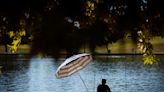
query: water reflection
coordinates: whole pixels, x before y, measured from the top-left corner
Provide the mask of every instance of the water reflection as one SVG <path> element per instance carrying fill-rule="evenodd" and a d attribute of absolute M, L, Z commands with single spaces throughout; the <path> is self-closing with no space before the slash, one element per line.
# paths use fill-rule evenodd
<path fill-rule="evenodd" d="M 54 90 L 51 85 L 56 82 L 53 81 L 55 81 L 54 74 L 55 70 L 54 67 L 54 63 L 52 58 L 42 58 L 44 59 L 38 58 L 34 58 L 32 59 L 31 59 L 28 71 L 29 83 L 28 82 L 29 87 L 29 91 L 27 92 L 41 92 L 39 91 L 50 92 L 52 90 Z"/>
<path fill-rule="evenodd" d="M 137 62 L 130 62 L 132 61 L 123 62 L 122 60 L 111 62 L 102 62 L 94 60 L 93 62 L 92 62 L 79 72 L 72 75 L 71 76 L 60 79 L 56 79 L 55 74 L 55 72 L 57 68 L 63 61 L 56 61 L 55 59 L 51 58 L 32 58 L 27 60 L 25 59 L 21 59 L 21 58 L 18 60 L 12 60 L 1 61 L 0 64 L 4 66 L 5 67 L 0 76 L 0 87 L 1 91 L 0 92 L 96 92 L 96 87 L 101 83 L 101 79 L 103 78 L 107 79 L 107 83 L 110 87 L 112 92 L 163 92 L 164 90 L 164 63 L 160 61 L 159 65 L 150 66 L 146 66 L 142 64 L 144 63 L 139 61 Z"/>

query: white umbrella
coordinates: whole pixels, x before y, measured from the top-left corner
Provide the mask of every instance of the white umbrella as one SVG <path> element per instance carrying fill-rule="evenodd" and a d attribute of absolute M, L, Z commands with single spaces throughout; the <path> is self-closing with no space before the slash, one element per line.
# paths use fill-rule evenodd
<path fill-rule="evenodd" d="M 61 64 L 58 68 L 56 72 L 56 76 L 57 78 L 61 78 L 64 77 L 69 76 L 74 73 L 80 70 L 81 69 L 82 69 L 92 61 L 92 57 L 91 54 L 83 53 L 84 54 L 80 54 L 74 55 L 68 58 L 64 61 L 65 62 Z"/>

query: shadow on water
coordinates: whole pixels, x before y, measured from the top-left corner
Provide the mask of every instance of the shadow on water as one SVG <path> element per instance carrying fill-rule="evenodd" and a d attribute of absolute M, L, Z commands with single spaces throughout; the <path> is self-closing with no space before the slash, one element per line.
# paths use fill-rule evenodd
<path fill-rule="evenodd" d="M 158 56 L 161 58 L 161 62 L 157 65 L 148 66 L 143 64 L 141 56 L 137 56 L 133 57 L 131 56 L 127 56 L 123 58 L 110 58 L 94 57 L 94 58 L 93 62 L 92 62 L 83 69 L 76 73 L 68 77 L 63 78 L 58 80 L 55 76 L 56 69 L 60 66 L 59 65 L 65 60 L 63 59 L 57 61 L 54 59 L 50 57 L 44 58 L 33 58 L 29 56 L 23 56 L 19 55 L 21 56 L 8 56 L 1 58 L 0 59 L 0 65 L 3 65 L 2 73 L 0 76 L 0 88 L 2 92 L 88 92 L 96 92 L 96 87 L 101 83 L 101 79 L 103 78 L 107 79 L 107 83 L 111 89 L 112 92 L 163 92 L 164 90 L 164 63 L 162 59 L 163 56 Z"/>

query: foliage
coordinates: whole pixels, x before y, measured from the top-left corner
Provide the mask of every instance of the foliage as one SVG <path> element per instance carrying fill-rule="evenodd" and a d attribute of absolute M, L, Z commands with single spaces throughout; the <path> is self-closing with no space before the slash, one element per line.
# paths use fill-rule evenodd
<path fill-rule="evenodd" d="M 136 42 L 138 42 L 139 49 L 143 52 L 145 62 L 148 61 L 146 57 L 152 56 L 151 57 L 150 61 L 155 62 L 155 56 L 153 56 L 153 47 L 149 40 L 155 36 L 163 36 L 164 34 L 163 28 L 164 22 L 164 17 L 162 1 L 156 0 L 24 0 L 8 1 L 0 1 L 0 36 L 4 41 L 15 53 L 22 39 L 22 37 L 30 35 L 30 37 L 33 37 L 32 42 L 32 53 L 36 54 L 40 52 L 56 56 L 62 53 L 63 50 L 70 54 L 78 53 L 80 48 L 87 45 L 90 49 L 90 51 L 94 53 L 96 46 L 101 46 L 105 45 L 107 46 L 115 42 L 120 39 L 122 39 L 128 35 L 126 34 L 130 34 L 132 39 Z M 27 35 L 20 35 L 22 31 Z M 141 31 L 141 33 L 136 33 Z"/>
<path fill-rule="evenodd" d="M 7 45 L 9 48 L 11 53 L 15 53 L 17 50 L 21 42 L 22 35 L 23 36 L 25 36 L 26 35 L 25 30 L 21 29 L 23 30 L 18 31 L 15 33 L 12 31 L 10 31 L 6 34 L 10 35 L 8 36 L 13 39 L 12 43 L 11 44 L 7 44 Z"/>
<path fill-rule="evenodd" d="M 144 56 L 143 61 L 144 59 L 144 64 L 157 64 L 157 60 L 158 61 L 156 57 L 155 59 L 155 55 L 153 53 L 153 47 L 151 43 L 150 44 L 150 39 L 152 35 L 148 32 L 149 30 L 147 27 L 146 29 L 144 25 L 143 27 L 143 30 L 142 31 L 138 31 L 138 37 L 139 35 L 138 40 L 138 46 L 139 50 L 143 53 L 143 58 Z"/>
<path fill-rule="evenodd" d="M 94 10 L 95 10 L 95 6 L 94 2 L 88 1 L 86 1 L 85 14 L 87 16 L 91 17 L 95 17 Z"/>
<path fill-rule="evenodd" d="M 18 47 L 19 47 L 20 43 L 21 43 L 22 37 L 26 36 L 26 31 L 25 29 L 26 23 L 24 19 L 20 19 L 20 20 L 19 24 L 13 24 L 11 23 L 12 19 L 11 18 L 11 21 L 9 17 L 3 17 L 2 15 L 1 19 L 2 18 L 1 24 L 2 22 L 2 24 L 0 28 L 1 28 L 2 37 L 1 44 L 5 44 L 6 45 L 6 49 L 9 48 L 9 50 L 11 53 L 15 53 L 16 52 Z"/>
<path fill-rule="evenodd" d="M 153 64 L 157 64 L 158 62 L 157 57 L 156 59 L 155 55 L 145 55 L 143 59 L 144 60 L 144 64 L 148 64 L 152 65 Z"/>

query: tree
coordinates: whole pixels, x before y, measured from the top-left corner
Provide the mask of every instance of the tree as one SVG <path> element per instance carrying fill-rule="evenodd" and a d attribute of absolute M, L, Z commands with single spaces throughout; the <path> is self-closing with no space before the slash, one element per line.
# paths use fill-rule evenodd
<path fill-rule="evenodd" d="M 164 8 L 160 0 L 34 0 L 23 0 L 25 1 L 19 0 L 7 2 L 9 1 L 1 1 L 1 13 L 0 11 L 1 16 L 5 16 L 0 20 L 5 20 L 5 21 L 1 21 L 2 26 L 1 27 L 6 33 L 12 30 L 16 33 L 22 28 L 26 29 L 26 32 L 34 37 L 32 47 L 32 53 L 36 54 L 41 52 L 57 56 L 63 51 L 65 51 L 70 54 L 78 53 L 80 48 L 85 44 L 89 45 L 90 50 L 94 53 L 95 48 L 97 45 L 99 46 L 111 44 L 115 42 L 120 39 L 123 39 L 127 34 L 131 34 L 131 36 L 134 42 L 140 44 L 140 39 L 145 40 L 143 45 L 147 50 L 142 49 L 142 53 L 146 59 L 145 54 L 149 54 L 150 57 L 154 57 L 152 50 L 153 47 L 149 41 L 152 37 L 157 36 L 163 36 L 164 13 L 163 10 Z M 23 28 L 20 24 L 20 20 L 22 20 L 22 17 L 26 24 Z M 3 24 L 4 22 L 9 22 L 7 24 Z M 151 64 L 151 60 L 147 63 Z"/>

